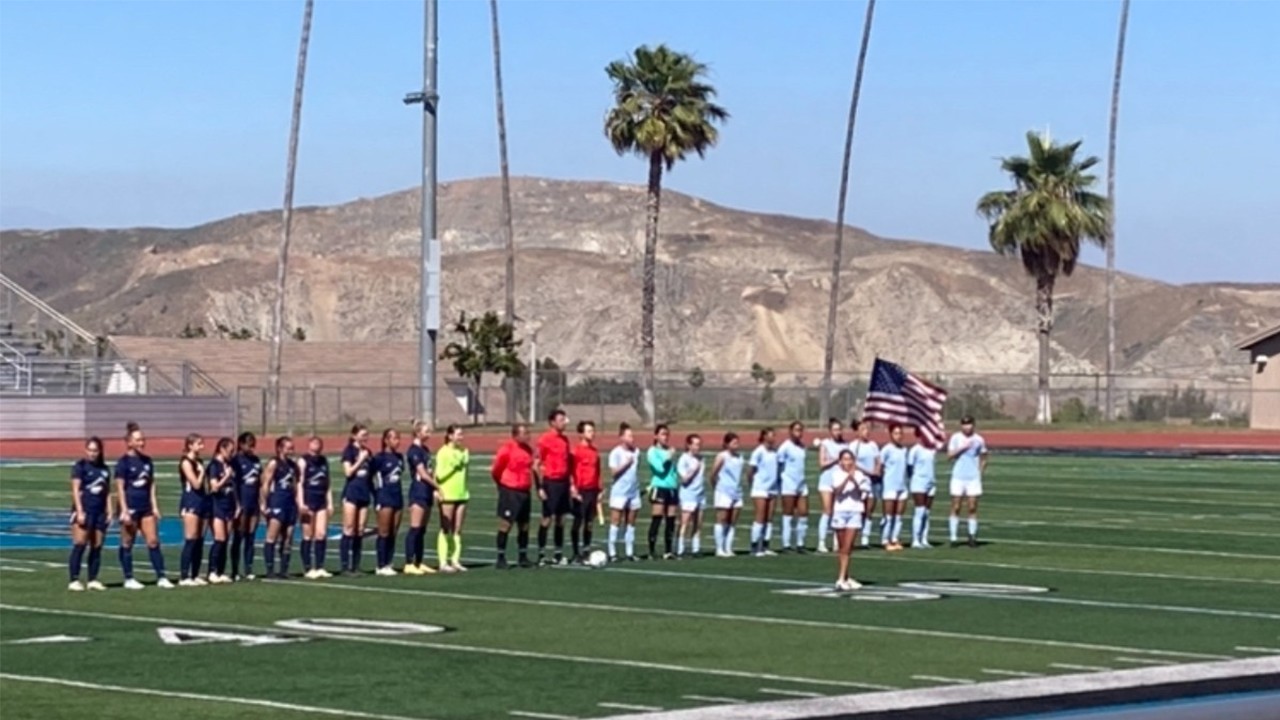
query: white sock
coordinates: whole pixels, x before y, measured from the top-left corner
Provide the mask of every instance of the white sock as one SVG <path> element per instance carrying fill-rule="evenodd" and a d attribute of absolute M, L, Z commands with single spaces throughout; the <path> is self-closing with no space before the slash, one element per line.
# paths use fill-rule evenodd
<path fill-rule="evenodd" d="M 872 526 L 872 521 L 870 517 L 864 517 L 861 530 L 861 545 L 865 547 L 869 546 Z"/>
<path fill-rule="evenodd" d="M 612 558 L 616 557 L 616 547 L 619 531 L 619 526 L 616 524 L 611 524 L 608 531 L 607 552 L 609 557 Z"/>
<path fill-rule="evenodd" d="M 970 537 L 976 538 L 978 533 L 978 519 L 971 516 L 968 520 L 968 533 Z"/>
<path fill-rule="evenodd" d="M 625 551 L 628 557 L 634 557 L 635 553 L 635 525 L 627 525 L 624 534 Z"/>
<path fill-rule="evenodd" d="M 791 547 L 792 535 L 792 516 L 788 516 L 784 515 L 781 520 L 782 549 L 788 549 Z"/>
<path fill-rule="evenodd" d="M 818 542 L 820 547 L 826 545 L 829 534 L 830 522 L 830 516 L 823 513 L 820 517 L 818 528 Z"/>
<path fill-rule="evenodd" d="M 683 529 L 679 529 L 677 535 L 676 556 L 683 556 L 685 552 L 686 541 Z"/>
<path fill-rule="evenodd" d="M 914 507 L 912 530 L 913 545 L 921 542 L 923 538 L 922 534 L 923 524 L 924 508 L 920 506 Z"/>
<path fill-rule="evenodd" d="M 896 543 L 900 543 L 900 537 L 903 521 L 903 514 L 898 514 L 894 516 L 894 525 L 892 535 L 893 541 Z"/>
<path fill-rule="evenodd" d="M 718 553 L 723 551 L 726 526 L 720 523 L 716 523 L 713 529 L 716 551 Z"/>
<path fill-rule="evenodd" d="M 696 555 L 700 553 L 700 532 L 695 532 L 690 539 L 691 541 L 690 546 L 692 553 Z"/>
<path fill-rule="evenodd" d="M 807 530 L 807 517 L 800 517 L 795 519 L 796 547 L 799 548 L 805 548 Z"/>
<path fill-rule="evenodd" d="M 886 533 L 889 517 L 883 514 L 879 520 L 878 526 L 881 544 L 885 543 L 888 539 Z"/>
<path fill-rule="evenodd" d="M 931 514 L 930 509 L 926 507 L 923 510 L 922 529 L 921 534 L 921 540 L 926 543 L 928 542 L 930 527 L 930 522 Z"/>
<path fill-rule="evenodd" d="M 724 552 L 728 554 L 732 554 L 733 550 L 735 534 L 735 526 L 727 524 L 724 527 Z"/>
<path fill-rule="evenodd" d="M 958 515 L 953 514 L 949 516 L 949 533 L 951 542 L 958 542 L 959 519 Z"/>
<path fill-rule="evenodd" d="M 750 540 L 753 547 L 763 540 L 764 532 L 764 524 L 759 522 L 752 522 L 750 530 Z"/>

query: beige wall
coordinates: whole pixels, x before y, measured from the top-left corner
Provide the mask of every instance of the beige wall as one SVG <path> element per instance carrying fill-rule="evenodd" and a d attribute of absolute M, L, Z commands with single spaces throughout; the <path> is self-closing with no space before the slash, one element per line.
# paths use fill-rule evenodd
<path fill-rule="evenodd" d="M 1256 429 L 1280 429 L 1280 335 L 1276 335 L 1261 342 L 1250 349 L 1250 361 L 1253 365 L 1250 422 L 1250 427 Z M 1260 355 L 1266 355 L 1270 360 L 1258 371 L 1255 359 Z"/>
<path fill-rule="evenodd" d="M 180 437 L 190 432 L 197 432 L 209 437 L 232 435 L 237 430 L 234 399 L 226 397 L 100 395 L 74 398 L 52 397 L 6 397 L 0 404 L 0 440 L 80 439 L 92 435 L 115 437 L 122 435 L 126 421 L 137 421 L 154 437 Z"/>

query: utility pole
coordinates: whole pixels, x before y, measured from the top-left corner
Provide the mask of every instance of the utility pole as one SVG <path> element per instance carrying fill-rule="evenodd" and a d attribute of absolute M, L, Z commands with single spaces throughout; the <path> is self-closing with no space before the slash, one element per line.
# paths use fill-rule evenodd
<path fill-rule="evenodd" d="M 436 224 L 437 146 L 437 66 L 438 0 L 424 0 L 424 62 L 422 91 L 406 94 L 404 104 L 423 104 L 423 127 L 421 226 L 420 304 L 419 372 L 420 410 L 421 418 L 435 427 L 436 421 L 436 341 L 440 325 L 441 256 Z"/>

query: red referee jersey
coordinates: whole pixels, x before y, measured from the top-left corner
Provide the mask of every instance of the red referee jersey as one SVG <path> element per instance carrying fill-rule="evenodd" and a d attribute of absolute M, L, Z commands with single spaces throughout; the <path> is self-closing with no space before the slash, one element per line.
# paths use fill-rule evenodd
<path fill-rule="evenodd" d="M 491 470 L 491 476 L 501 487 L 522 492 L 528 492 L 532 484 L 533 460 L 533 450 L 526 444 L 510 439 L 503 444 L 494 458 Z"/>
<path fill-rule="evenodd" d="M 601 476 L 599 452 L 593 445 L 584 442 L 576 445 L 573 449 L 573 483 L 575 488 L 580 491 L 599 491 L 601 487 Z"/>
<path fill-rule="evenodd" d="M 539 437 L 537 444 L 538 457 L 541 463 L 541 476 L 544 481 L 569 481 L 571 472 L 571 453 L 570 442 L 567 436 L 554 430 L 550 429 Z"/>

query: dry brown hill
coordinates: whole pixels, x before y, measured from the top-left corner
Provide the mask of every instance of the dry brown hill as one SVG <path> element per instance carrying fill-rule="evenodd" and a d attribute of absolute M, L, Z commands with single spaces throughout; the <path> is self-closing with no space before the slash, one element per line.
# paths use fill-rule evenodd
<path fill-rule="evenodd" d="M 670 191 L 664 195 L 659 275 L 658 366 L 669 370 L 744 371 L 755 361 L 782 373 L 820 369 L 833 225 L 827 222 L 729 209 Z M 4 272 L 83 325 L 102 334 L 175 336 L 185 325 L 245 327 L 262 337 L 269 325 L 279 212 L 257 212 L 186 229 L 11 231 L 0 234 L 0 262 Z M 1031 286 L 1018 263 L 989 254 L 918 242 L 882 239 L 854 229 L 848 246 L 837 368 L 860 373 L 877 354 L 902 360 L 913 368 L 955 372 L 1029 372 L 1035 367 Z M 543 323 L 539 342 L 562 363 L 584 370 L 636 369 L 640 252 L 643 239 L 643 187 L 524 178 L 513 181 L 518 260 L 517 313 Z M 302 326 L 313 341 L 409 339 L 415 334 L 418 237 L 418 193 L 407 191 L 330 207 L 303 208 L 298 214 L 291 270 L 288 326 Z M 1232 341 L 1280 318 L 1280 285 L 1172 285 L 1126 275 L 1119 279 L 1121 370 L 1219 373 L 1243 363 Z M 502 272 L 497 181 L 483 179 L 442 184 L 438 203 L 445 254 L 445 316 L 502 307 Z M 1086 266 L 1060 285 L 1055 371 L 1088 372 L 1102 367 L 1104 356 L 1103 272 Z"/>

